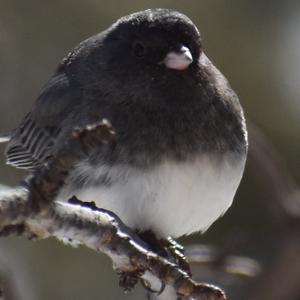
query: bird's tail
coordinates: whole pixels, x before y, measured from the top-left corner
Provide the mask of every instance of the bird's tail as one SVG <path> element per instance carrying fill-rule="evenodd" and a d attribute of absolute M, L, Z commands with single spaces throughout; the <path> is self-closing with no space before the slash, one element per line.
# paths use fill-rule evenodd
<path fill-rule="evenodd" d="M 12 134 L 12 132 L 7 132 L 5 133 L 0 133 L 0 143 L 5 143 L 10 141 Z"/>

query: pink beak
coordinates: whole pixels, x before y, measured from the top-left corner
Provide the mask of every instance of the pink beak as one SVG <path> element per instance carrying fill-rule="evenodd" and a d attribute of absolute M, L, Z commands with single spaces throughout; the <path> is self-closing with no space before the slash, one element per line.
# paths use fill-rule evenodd
<path fill-rule="evenodd" d="M 183 46 L 178 50 L 180 51 L 172 51 L 167 54 L 163 61 L 164 64 L 167 68 L 179 70 L 184 70 L 193 62 L 193 58 L 189 48 Z"/>

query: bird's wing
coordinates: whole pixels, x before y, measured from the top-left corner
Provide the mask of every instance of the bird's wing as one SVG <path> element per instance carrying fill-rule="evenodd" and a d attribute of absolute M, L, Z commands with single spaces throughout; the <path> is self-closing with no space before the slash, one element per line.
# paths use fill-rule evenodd
<path fill-rule="evenodd" d="M 61 130 L 61 124 L 68 114 L 72 107 L 78 101 L 79 93 L 76 89 L 72 87 L 67 76 L 64 72 L 59 72 L 52 77 L 44 87 L 40 95 L 29 114 L 27 114 L 22 123 L 15 129 L 6 149 L 7 163 L 14 166 L 22 169 L 33 170 L 39 167 L 45 163 L 53 153 L 53 147 Z"/>

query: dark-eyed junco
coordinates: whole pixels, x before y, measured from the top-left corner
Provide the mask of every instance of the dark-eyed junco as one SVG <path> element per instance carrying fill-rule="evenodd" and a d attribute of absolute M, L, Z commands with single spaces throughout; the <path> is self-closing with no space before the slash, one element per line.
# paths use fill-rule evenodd
<path fill-rule="evenodd" d="M 64 201 L 74 195 L 82 201 L 95 201 L 98 207 L 112 210 L 129 226 L 141 232 L 150 230 L 159 237 L 164 238 L 168 236 L 177 237 L 206 229 L 229 208 L 242 176 L 247 152 L 247 134 L 243 112 L 237 97 L 224 77 L 204 54 L 200 34 L 196 27 L 188 17 L 173 10 L 161 9 L 150 9 L 121 18 L 108 29 L 80 43 L 61 63 L 54 74 L 43 88 L 39 97 L 23 121 L 12 133 L 6 152 L 8 163 L 17 167 L 32 170 L 38 169 L 53 156 L 69 137 L 72 128 L 108 119 L 116 132 L 116 143 L 97 146 L 91 155 L 76 165 L 58 198 Z"/>

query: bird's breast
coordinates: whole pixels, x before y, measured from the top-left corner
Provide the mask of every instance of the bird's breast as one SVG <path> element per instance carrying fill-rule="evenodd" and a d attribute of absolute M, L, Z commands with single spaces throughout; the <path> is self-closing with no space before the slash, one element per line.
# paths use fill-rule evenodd
<path fill-rule="evenodd" d="M 246 157 L 232 157 L 228 156 L 220 159 L 206 156 L 199 157 L 191 161 L 185 162 L 166 161 L 151 169 L 144 170 L 134 168 L 124 164 L 110 167 L 103 165 L 96 168 L 90 166 L 86 163 L 80 164 L 75 172 L 88 179 L 80 189 L 71 192 L 83 201 L 95 201 L 98 207 L 104 208 L 114 212 L 129 226 L 140 231 L 151 230 L 159 236 L 164 237 L 170 236 L 177 237 L 197 231 L 204 231 L 220 216 L 229 208 L 242 176 Z M 101 180 L 105 177 L 106 181 Z"/>

